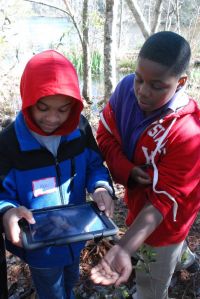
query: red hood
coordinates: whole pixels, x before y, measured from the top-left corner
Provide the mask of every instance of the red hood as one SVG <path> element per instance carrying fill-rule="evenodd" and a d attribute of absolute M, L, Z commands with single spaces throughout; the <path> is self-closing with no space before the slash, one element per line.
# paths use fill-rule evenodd
<path fill-rule="evenodd" d="M 55 135 L 64 135 L 73 131 L 77 126 L 79 122 L 80 114 L 83 108 L 83 102 L 80 93 L 78 79 L 76 71 L 71 62 L 59 53 L 53 50 L 47 50 L 34 56 L 30 59 L 25 68 L 21 78 L 20 86 L 20 90 L 22 101 L 22 111 L 28 126 L 33 131 L 42 135 L 46 135 L 33 121 L 29 113 L 29 107 L 36 104 L 38 100 L 45 96 L 59 94 L 68 96 L 74 99 L 75 103 L 71 114 L 65 123 L 52 134 Z"/>
<path fill-rule="evenodd" d="M 188 104 L 183 107 L 176 112 L 174 113 L 169 114 L 166 116 L 165 116 L 164 120 L 168 120 L 175 117 L 178 118 L 186 116 L 184 115 L 192 114 L 197 116 L 197 119 L 200 119 L 200 111 L 199 106 L 197 102 L 191 98 L 189 98 L 189 100 Z"/>

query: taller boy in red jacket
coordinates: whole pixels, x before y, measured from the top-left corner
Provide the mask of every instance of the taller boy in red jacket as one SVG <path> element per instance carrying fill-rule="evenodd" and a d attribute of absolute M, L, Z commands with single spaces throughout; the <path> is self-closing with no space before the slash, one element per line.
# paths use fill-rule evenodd
<path fill-rule="evenodd" d="M 171 32 L 159 32 L 147 39 L 139 52 L 135 74 L 128 75 L 120 82 L 102 113 L 97 136 L 99 145 L 115 181 L 126 186 L 125 199 L 129 210 L 126 222 L 130 227 L 117 245 L 113 247 L 92 271 L 92 279 L 97 283 L 118 285 L 128 279 L 132 270 L 131 257 L 139 248 L 143 254 L 143 259 L 147 264 L 143 267 L 138 267 L 136 271 L 137 299 L 163 299 L 168 298 L 168 288 L 185 239 L 200 207 L 200 123 L 199 119 L 200 113 L 196 103 L 185 92 L 185 85 L 187 80 L 186 71 L 190 61 L 191 51 L 188 42 L 178 34 Z M 147 259 L 146 253 L 152 253 L 153 259 Z"/>

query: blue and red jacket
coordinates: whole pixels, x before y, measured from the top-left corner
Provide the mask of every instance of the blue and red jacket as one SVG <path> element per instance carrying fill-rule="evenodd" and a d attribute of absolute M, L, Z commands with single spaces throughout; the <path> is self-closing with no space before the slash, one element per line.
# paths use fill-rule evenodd
<path fill-rule="evenodd" d="M 20 87 L 22 102 L 22 110 L 18 115 L 14 123 L 4 130 L 0 135 L 0 213 L 11 207 L 24 206 L 29 209 L 36 209 L 67 204 L 83 204 L 86 200 L 86 192 L 93 193 L 96 187 L 103 187 L 109 190 L 112 188 L 108 171 L 104 165 L 90 126 L 86 119 L 81 113 L 83 106 L 78 84 L 78 80 L 76 72 L 70 61 L 56 51 L 48 50 L 36 55 L 28 62 L 22 75 Z M 43 97 L 57 94 L 65 95 L 74 101 L 72 110 L 66 122 L 55 131 L 53 135 L 61 136 L 61 140 L 58 148 L 56 157 L 45 147 L 40 144 L 32 133 L 32 131 L 40 135 L 46 135 L 32 120 L 29 108 L 34 105 Z M 27 251 L 22 248 L 14 246 L 11 242 L 7 241 L 7 249 L 21 258 L 30 265 L 34 267 L 45 268 L 64 266 L 73 263 L 74 260 L 80 256 L 80 252 L 84 245 L 84 241 L 64 246 L 54 247 L 48 247 L 31 251 Z"/>
<path fill-rule="evenodd" d="M 22 205 L 30 209 L 35 209 L 66 204 L 81 204 L 85 202 L 86 198 L 86 192 L 93 193 L 97 184 L 103 187 L 109 187 L 109 175 L 106 168 L 102 165 L 102 160 L 90 127 L 86 119 L 82 115 L 80 120 L 79 127 L 70 134 L 66 136 L 62 136 L 58 151 L 56 158 L 34 138 L 25 124 L 23 115 L 20 113 L 13 124 L 2 132 L 0 136 L 0 151 L 1 155 L 0 164 L 0 171 L 1 175 L 0 180 L 0 209 L 10 206 L 16 207 Z M 38 267 L 48 267 L 65 265 L 73 262 L 74 258 L 79 257 L 80 251 L 85 244 L 81 242 L 68 245 L 70 246 L 49 247 L 32 251 L 26 251 L 7 242 L 7 249 L 20 257 L 31 266 Z M 49 186 L 44 187 L 43 191 L 39 194 L 34 187 L 34 182 L 48 182 Z"/>

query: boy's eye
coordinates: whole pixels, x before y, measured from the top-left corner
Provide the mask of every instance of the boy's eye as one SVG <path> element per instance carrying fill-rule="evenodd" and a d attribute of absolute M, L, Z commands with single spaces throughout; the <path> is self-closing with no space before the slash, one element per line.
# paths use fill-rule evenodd
<path fill-rule="evenodd" d="M 71 109 L 71 105 L 64 108 L 60 109 L 59 108 L 59 112 L 63 113 L 69 111 Z"/>
<path fill-rule="evenodd" d="M 48 108 L 46 107 L 37 106 L 37 109 L 40 111 L 44 112 L 48 110 Z"/>
<path fill-rule="evenodd" d="M 38 102 L 36 105 L 37 109 L 40 111 L 47 111 L 48 109 L 47 105 L 46 105 L 42 103 Z"/>
<path fill-rule="evenodd" d="M 142 83 L 143 81 L 141 78 L 136 75 L 135 77 L 135 81 L 138 83 Z"/>
<path fill-rule="evenodd" d="M 38 102 L 36 105 L 37 109 L 42 112 L 46 112 L 50 110 L 52 110 L 56 111 L 60 113 L 65 113 L 69 111 L 72 107 L 72 104 L 70 103 L 60 107 L 55 107 L 55 108 L 45 104 L 46 103 Z"/>
<path fill-rule="evenodd" d="M 151 85 L 152 89 L 156 90 L 160 90 L 164 89 L 164 87 L 158 84 L 153 84 Z"/>

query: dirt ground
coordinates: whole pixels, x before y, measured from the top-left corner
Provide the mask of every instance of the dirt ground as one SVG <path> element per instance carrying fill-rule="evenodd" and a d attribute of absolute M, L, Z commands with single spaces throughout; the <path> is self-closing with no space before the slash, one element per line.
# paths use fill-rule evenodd
<path fill-rule="evenodd" d="M 75 289 L 76 299 L 104 299 L 108 298 L 119 299 L 132 298 L 132 294 L 134 287 L 133 281 L 134 279 L 134 270 L 127 284 L 123 285 L 118 288 L 97 286 L 92 283 L 89 278 L 91 267 L 95 265 L 98 261 L 114 243 L 113 239 L 106 238 L 98 242 L 90 241 L 87 244 L 86 248 L 83 250 L 81 258 L 80 269 L 81 274 L 80 279 Z M 27 265 L 22 262 L 17 258 L 9 253 L 7 253 L 8 275 L 9 299 L 34 299 L 35 295 L 34 288 L 31 281 L 29 270 Z M 177 299 L 200 299 L 200 272 L 198 271 L 191 273 L 185 270 L 183 270 L 174 274 L 172 287 L 170 289 L 170 297 Z M 117 184 L 115 187 L 118 199 L 116 202 L 116 206 L 114 220 L 119 228 L 118 238 L 125 232 L 126 228 L 124 221 L 127 210 L 123 202 L 123 188 Z M 188 237 L 188 243 L 190 248 L 200 257 L 200 217 L 198 217 L 192 228 Z"/>

